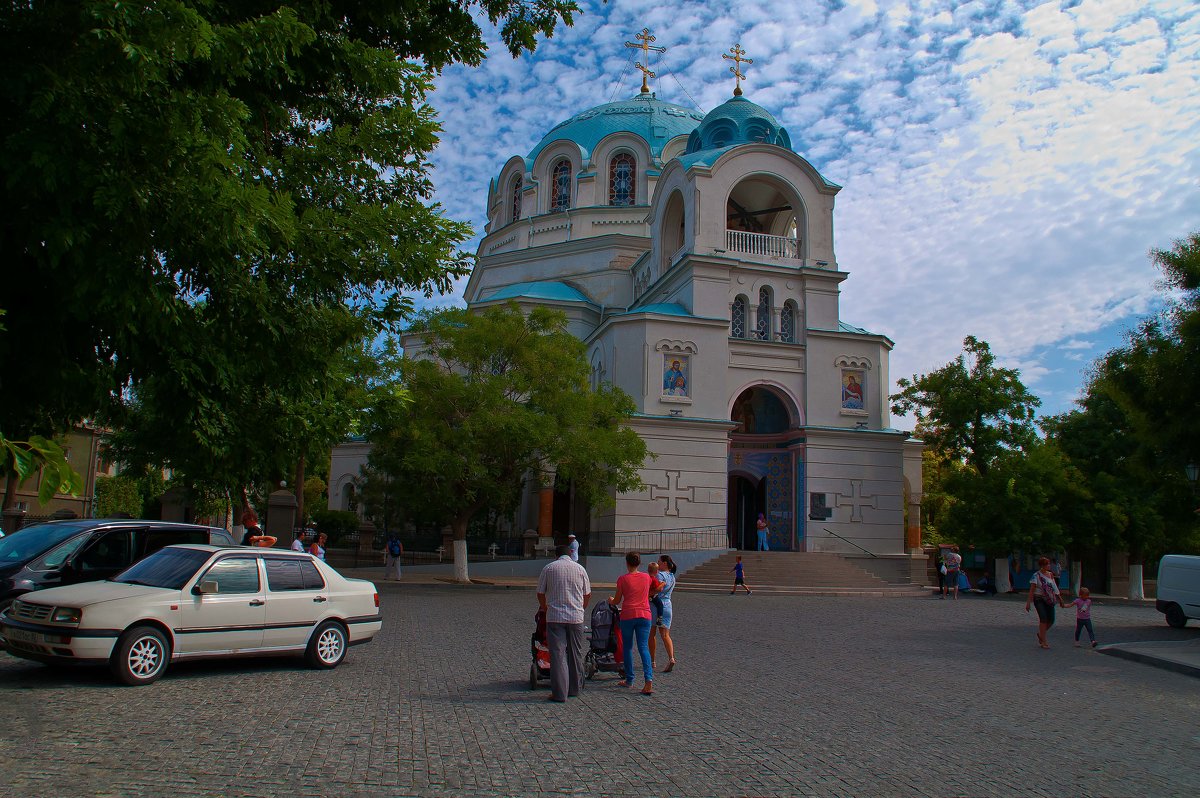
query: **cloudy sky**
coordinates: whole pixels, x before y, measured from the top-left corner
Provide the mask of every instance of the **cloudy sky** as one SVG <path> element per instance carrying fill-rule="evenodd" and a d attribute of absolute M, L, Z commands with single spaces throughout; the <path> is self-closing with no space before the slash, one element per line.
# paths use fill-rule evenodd
<path fill-rule="evenodd" d="M 840 267 L 851 274 L 842 291 L 842 320 L 889 336 L 896 343 L 891 362 L 892 379 L 932 371 L 957 356 L 968 333 L 988 341 L 1003 364 L 1019 368 L 1026 384 L 1043 398 L 1043 414 L 1068 410 L 1093 359 L 1121 342 L 1121 333 L 1160 304 L 1159 278 L 1146 253 L 1200 228 L 1200 6 L 1192 0 L 1086 0 L 955 2 L 948 0 L 793 0 L 759 4 L 711 0 L 674 0 L 670 3 L 580 0 L 585 12 L 531 55 L 514 61 L 497 41 L 483 67 L 446 69 L 431 100 L 440 113 L 445 133 L 434 158 L 439 200 L 450 215 L 483 228 L 487 183 L 511 155 L 526 155 L 553 125 L 592 106 L 636 95 L 641 81 L 625 43 L 646 26 L 669 51 L 651 59 L 659 98 L 706 112 L 730 97 L 734 81 L 721 54 L 739 42 L 754 63 L 744 68 L 746 96 L 771 111 L 789 131 L 794 148 L 830 180 L 843 186 L 835 211 L 835 246 Z"/>

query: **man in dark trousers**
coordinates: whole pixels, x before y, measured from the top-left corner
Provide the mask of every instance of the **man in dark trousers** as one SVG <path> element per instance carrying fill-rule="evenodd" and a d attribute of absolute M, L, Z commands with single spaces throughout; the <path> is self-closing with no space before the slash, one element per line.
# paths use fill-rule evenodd
<path fill-rule="evenodd" d="M 556 559 L 543 568 L 538 580 L 537 595 L 541 609 L 546 613 L 547 643 L 550 654 L 551 686 L 550 701 L 565 702 L 567 697 L 577 696 L 583 685 L 583 654 L 585 610 L 590 600 L 591 586 L 586 570 L 571 559 L 568 547 L 560 545 L 555 548 Z"/>

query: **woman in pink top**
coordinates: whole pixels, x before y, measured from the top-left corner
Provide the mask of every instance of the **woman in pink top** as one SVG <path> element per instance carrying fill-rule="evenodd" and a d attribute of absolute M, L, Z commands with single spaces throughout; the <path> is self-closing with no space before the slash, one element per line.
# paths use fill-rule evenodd
<path fill-rule="evenodd" d="M 648 574 L 637 570 L 641 561 L 638 552 L 630 552 L 626 555 L 627 573 L 617 579 L 616 592 L 610 601 L 620 607 L 620 623 L 623 646 L 623 659 L 625 670 L 625 678 L 620 684 L 625 687 L 632 687 L 634 679 L 632 659 L 635 637 L 643 668 L 644 680 L 643 694 L 650 695 L 653 691 L 653 665 L 649 650 L 649 638 L 651 627 L 650 597 L 657 591 L 657 584 Z"/>

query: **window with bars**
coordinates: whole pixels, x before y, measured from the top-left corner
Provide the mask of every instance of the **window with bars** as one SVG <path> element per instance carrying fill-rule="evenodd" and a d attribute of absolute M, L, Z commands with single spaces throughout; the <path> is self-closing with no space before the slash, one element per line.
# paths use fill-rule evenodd
<path fill-rule="evenodd" d="M 520 176 L 514 176 L 510 184 L 510 222 L 515 222 L 521 218 L 522 204 L 522 180 Z"/>
<path fill-rule="evenodd" d="M 769 289 L 764 288 L 760 290 L 755 332 L 757 340 L 770 340 L 771 326 L 771 297 Z"/>
<path fill-rule="evenodd" d="M 621 153 L 614 156 L 610 162 L 610 186 L 609 201 L 611 206 L 627 206 L 635 204 L 636 196 L 636 162 L 633 156 L 627 153 Z"/>
<path fill-rule="evenodd" d="M 556 162 L 552 170 L 552 191 L 550 212 L 559 212 L 571 208 L 571 198 L 570 194 L 571 182 L 571 166 L 569 160 L 563 159 Z"/>
<path fill-rule="evenodd" d="M 787 301 L 781 310 L 780 327 L 780 339 L 785 342 L 792 343 L 796 343 L 796 315 L 794 302 Z"/>
<path fill-rule="evenodd" d="M 744 297 L 738 295 L 733 302 L 731 313 L 731 333 L 733 338 L 745 338 L 747 330 L 746 323 L 746 301 Z"/>

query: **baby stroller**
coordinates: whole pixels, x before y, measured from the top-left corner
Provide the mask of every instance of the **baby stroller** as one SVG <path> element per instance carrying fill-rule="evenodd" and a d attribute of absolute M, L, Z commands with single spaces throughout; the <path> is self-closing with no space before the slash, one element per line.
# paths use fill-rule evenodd
<path fill-rule="evenodd" d="M 548 646 L 546 623 L 546 613 L 539 609 L 535 616 L 535 629 L 531 636 L 531 662 L 529 676 L 529 686 L 531 690 L 537 689 L 539 680 L 550 680 L 550 654 Z"/>
<path fill-rule="evenodd" d="M 584 667 L 585 678 L 592 680 L 598 672 L 623 673 L 621 638 L 619 624 L 619 610 L 605 599 L 594 606 L 591 616 L 590 641 L 589 649 L 585 656 Z"/>

